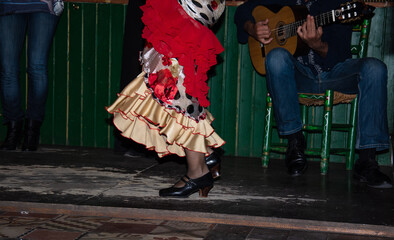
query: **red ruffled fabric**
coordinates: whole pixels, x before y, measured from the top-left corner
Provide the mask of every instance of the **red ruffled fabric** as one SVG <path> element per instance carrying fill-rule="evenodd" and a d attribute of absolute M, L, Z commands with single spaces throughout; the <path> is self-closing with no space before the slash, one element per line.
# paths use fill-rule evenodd
<path fill-rule="evenodd" d="M 145 25 L 142 37 L 152 44 L 158 52 L 171 58 L 177 58 L 180 65 L 184 67 L 183 71 L 185 75 L 184 85 L 186 89 L 186 93 L 197 98 L 201 106 L 206 107 L 210 104 L 207 98 L 209 88 L 207 84 L 207 72 L 211 67 L 217 63 L 216 56 L 224 50 L 222 46 L 212 31 L 189 16 L 186 13 L 176 0 L 147 0 L 146 5 L 141 7 L 144 13 L 142 20 Z"/>

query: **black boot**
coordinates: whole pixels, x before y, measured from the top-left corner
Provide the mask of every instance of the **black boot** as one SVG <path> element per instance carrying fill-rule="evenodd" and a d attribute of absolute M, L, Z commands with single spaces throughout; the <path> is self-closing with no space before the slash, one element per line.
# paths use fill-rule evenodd
<path fill-rule="evenodd" d="M 20 143 L 22 135 L 22 130 L 23 120 L 19 120 L 17 121 L 11 121 L 7 123 L 7 133 L 6 137 L 4 141 L 0 147 L 1 150 L 16 150 Z"/>
<path fill-rule="evenodd" d="M 40 129 L 42 122 L 36 120 L 26 119 L 25 124 L 24 135 L 24 139 L 22 147 L 22 151 L 36 151 L 38 147 L 39 143 Z"/>
<path fill-rule="evenodd" d="M 306 143 L 305 138 L 301 132 L 298 133 L 300 134 L 295 134 L 293 138 L 288 138 L 288 147 L 287 149 L 285 162 L 288 169 L 288 173 L 293 177 L 302 175 L 306 170 L 308 165 L 307 166 L 307 161 L 304 152 L 306 148 Z"/>
<path fill-rule="evenodd" d="M 376 160 L 375 159 L 371 159 L 365 160 L 358 159 L 355 164 L 354 169 L 354 178 L 359 181 L 367 184 L 367 186 L 375 188 L 392 188 L 392 182 L 390 178 L 380 171 L 380 169 Z"/>

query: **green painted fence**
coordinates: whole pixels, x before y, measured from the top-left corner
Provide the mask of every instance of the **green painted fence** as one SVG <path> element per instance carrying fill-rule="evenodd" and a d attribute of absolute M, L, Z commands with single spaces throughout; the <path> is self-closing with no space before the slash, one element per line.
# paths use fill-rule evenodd
<path fill-rule="evenodd" d="M 73 3 L 66 3 L 65 11 L 61 19 L 56 33 L 50 58 L 49 70 L 50 82 L 46 117 L 42 128 L 41 143 L 46 144 L 111 148 L 113 140 L 110 116 L 104 109 L 114 101 L 119 88 L 122 44 L 126 6 L 117 4 Z M 256 74 L 251 64 L 247 45 L 238 45 L 233 17 L 236 7 L 228 7 L 224 16 L 214 30 L 226 51 L 219 56 L 219 64 L 209 72 L 210 99 L 211 103 L 210 110 L 216 118 L 213 124 L 217 131 L 227 142 L 224 148 L 227 155 L 254 157 L 259 157 L 262 150 L 262 138 L 266 90 L 264 77 Z M 394 79 L 393 20 L 393 8 L 378 9 L 373 20 L 368 55 L 377 57 L 385 61 L 389 68 L 389 112 L 390 132 L 394 133 Z M 334 133 L 332 140 L 334 145 L 342 145 L 347 138 L 341 133 Z M 26 92 L 27 77 L 24 73 L 26 58 L 22 58 L 21 78 L 23 91 Z M 347 106 L 342 107 L 334 113 L 334 119 L 347 117 Z M 380 161 L 385 164 L 390 164 L 390 157 L 387 153 L 380 156 Z M 311 115 L 314 121 L 321 121 L 318 110 Z M 310 140 L 314 145 L 319 143 L 319 137 Z M 5 127 L 1 127 L 0 132 L 2 139 L 5 133 Z M 332 157 L 332 161 L 343 162 L 342 158 Z"/>

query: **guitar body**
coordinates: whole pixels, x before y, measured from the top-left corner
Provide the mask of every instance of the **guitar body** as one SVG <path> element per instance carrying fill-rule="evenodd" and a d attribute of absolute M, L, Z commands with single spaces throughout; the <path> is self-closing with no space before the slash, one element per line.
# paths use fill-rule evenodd
<path fill-rule="evenodd" d="M 264 75 L 266 73 L 265 68 L 265 59 L 267 55 L 272 49 L 280 47 L 287 49 L 291 54 L 295 55 L 299 55 L 307 52 L 307 48 L 305 44 L 300 40 L 297 34 L 293 36 L 288 38 L 284 38 L 284 31 L 273 31 L 274 29 L 278 29 L 282 26 L 306 18 L 308 12 L 306 8 L 301 6 L 286 6 L 282 7 L 279 11 L 275 13 L 268 8 L 263 6 L 258 6 L 253 10 L 252 14 L 256 22 L 266 20 L 264 19 L 269 19 L 268 25 L 272 32 L 273 40 L 269 44 L 262 46 L 262 44 L 251 36 L 248 40 L 250 54 L 253 65 L 257 72 Z"/>

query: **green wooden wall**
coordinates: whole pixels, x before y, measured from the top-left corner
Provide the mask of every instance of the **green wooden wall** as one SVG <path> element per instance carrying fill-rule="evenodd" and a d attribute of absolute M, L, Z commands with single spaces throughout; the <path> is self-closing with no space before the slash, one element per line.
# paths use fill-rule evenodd
<path fill-rule="evenodd" d="M 71 3 L 66 3 L 65 11 L 60 21 L 55 37 L 49 63 L 50 89 L 47 104 L 47 114 L 42 128 L 41 143 L 48 144 L 110 148 L 113 143 L 112 128 L 109 114 L 104 109 L 113 102 L 119 89 L 122 43 L 126 6 L 117 4 Z M 251 64 L 247 45 L 238 45 L 233 17 L 236 7 L 228 7 L 224 16 L 214 30 L 226 51 L 219 56 L 219 64 L 210 71 L 210 110 L 216 118 L 213 124 L 217 131 L 227 142 L 224 148 L 227 155 L 257 157 L 261 155 L 266 90 L 264 77 L 256 74 Z M 390 132 L 394 133 L 394 81 L 393 19 L 393 8 L 388 9 L 378 9 L 373 20 L 368 55 L 383 59 L 389 67 L 389 112 Z M 334 114 L 334 119 L 347 118 L 347 106 L 341 106 Z M 21 78 L 23 91 L 26 92 L 27 77 L 24 73 L 26 58 L 22 58 Z M 343 134 L 335 133 L 333 137 L 333 145 L 342 145 L 346 139 Z M 385 164 L 390 164 L 389 152 L 380 156 L 380 161 Z M 319 109 L 310 116 L 315 121 L 321 121 Z M 314 144 L 319 144 L 319 137 L 307 140 Z M 5 133 L 5 127 L 1 127 L 0 132 L 2 139 Z M 334 157 L 333 161 L 340 162 L 344 159 Z"/>

